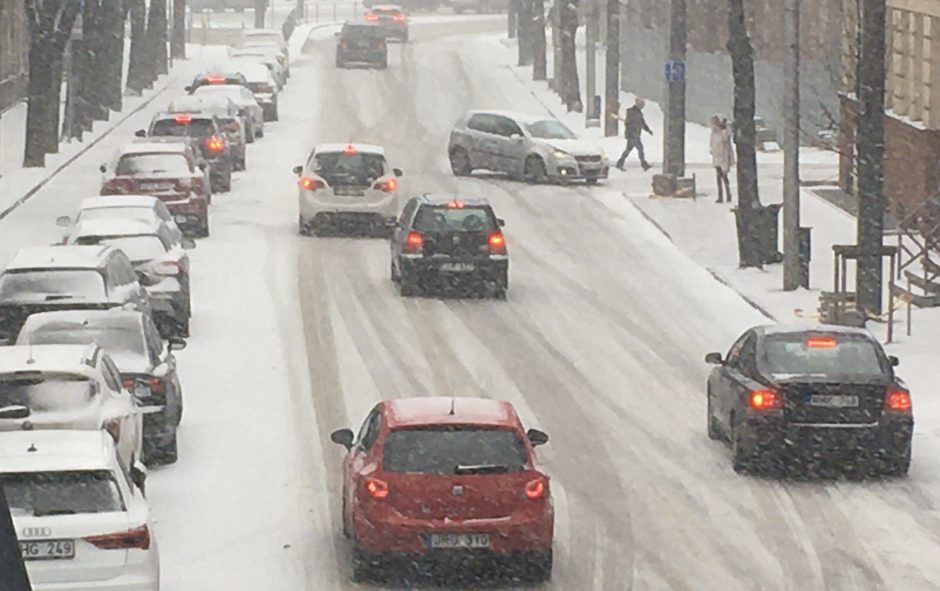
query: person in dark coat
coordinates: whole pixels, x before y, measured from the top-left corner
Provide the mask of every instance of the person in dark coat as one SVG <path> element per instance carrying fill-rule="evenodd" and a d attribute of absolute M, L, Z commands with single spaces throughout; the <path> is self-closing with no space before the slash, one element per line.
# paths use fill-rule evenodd
<path fill-rule="evenodd" d="M 653 135 L 652 131 L 648 126 L 643 115 L 642 110 L 645 105 L 645 101 L 641 98 L 637 98 L 633 107 L 627 108 L 625 119 L 621 119 L 625 124 L 625 137 L 627 141 L 626 147 L 616 164 L 616 168 L 624 170 L 625 161 L 634 148 L 636 149 L 642 166 L 645 171 L 652 167 L 646 160 L 641 135 L 643 131 Z"/>

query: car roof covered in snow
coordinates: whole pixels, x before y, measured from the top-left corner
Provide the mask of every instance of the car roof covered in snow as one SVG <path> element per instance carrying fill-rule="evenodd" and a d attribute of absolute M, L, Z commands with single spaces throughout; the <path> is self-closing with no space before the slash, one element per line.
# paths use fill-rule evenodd
<path fill-rule="evenodd" d="M 372 9 L 374 11 L 403 11 L 402 5 L 390 4 L 379 4 L 373 6 Z"/>
<path fill-rule="evenodd" d="M 31 247 L 24 248 L 17 252 L 13 259 L 5 270 L 40 269 L 95 269 L 100 267 L 105 257 L 113 247 L 106 245 L 77 246 L 71 245 L 69 246 L 53 246 Z"/>
<path fill-rule="evenodd" d="M 513 428 L 519 426 L 518 416 L 511 404 L 507 402 L 481 398 L 457 397 L 419 397 L 396 399 L 384 402 L 387 422 L 390 429 L 439 425 L 475 425 L 493 427 Z"/>
<path fill-rule="evenodd" d="M 384 156 L 385 152 L 383 147 L 375 144 L 359 143 L 348 143 L 344 144 L 336 143 L 319 144 L 315 147 L 314 154 L 332 153 L 343 152 L 353 150 L 357 152 L 374 154 Z"/>
<path fill-rule="evenodd" d="M 266 37 L 275 35 L 283 39 L 283 34 L 279 29 L 269 28 L 252 28 L 252 29 L 243 29 L 243 37 Z"/>
<path fill-rule="evenodd" d="M 509 118 L 521 124 L 526 125 L 541 121 L 550 120 L 555 120 L 555 118 L 548 116 L 543 116 L 524 113 L 506 110 L 492 110 L 481 109 L 469 111 L 465 114 L 467 119 L 476 114 L 483 114 L 501 116 Z"/>
<path fill-rule="evenodd" d="M 66 372 L 84 375 L 93 375 L 92 367 L 86 364 L 98 354 L 99 346 L 92 344 L 88 345 L 74 344 L 44 344 L 40 345 L 17 345 L 0 347 L 0 374 L 24 371 L 41 372 Z"/>
<path fill-rule="evenodd" d="M 155 153 L 160 154 L 186 154 L 189 148 L 188 145 L 182 142 L 159 142 L 145 141 L 143 142 L 132 142 L 122 146 L 117 155 L 118 157 L 126 155 L 143 154 L 151 154 Z"/>
<path fill-rule="evenodd" d="M 808 323 L 789 323 L 766 325 L 755 327 L 756 332 L 761 335 L 799 334 L 816 333 L 852 335 L 863 336 L 869 339 L 875 339 L 868 330 L 862 328 L 806 322 Z"/>
<path fill-rule="evenodd" d="M 40 430 L 7 431 L 0 439 L 0 473 L 22 473 L 56 471 L 95 470 L 110 470 L 114 467 L 115 449 L 113 438 L 104 430 Z"/>
<path fill-rule="evenodd" d="M 125 218 L 106 218 L 79 221 L 74 232 L 74 236 L 120 236 L 143 235 L 157 235 L 160 226 L 155 220 L 147 221 L 139 219 Z"/>
<path fill-rule="evenodd" d="M 91 326 L 101 328 L 122 328 L 139 327 L 142 322 L 142 312 L 134 310 L 127 310 L 120 308 L 112 308 L 107 310 L 67 310 L 44 312 L 33 314 L 28 317 L 21 330 L 22 334 L 31 333 L 35 331 L 84 327 Z"/>
<path fill-rule="evenodd" d="M 263 64 L 258 61 L 245 58 L 235 57 L 229 64 L 233 71 L 240 73 L 245 77 L 247 81 L 267 81 L 271 76 L 270 70 Z"/>
<path fill-rule="evenodd" d="M 83 199 L 80 204 L 80 209 L 116 208 L 137 207 L 145 207 L 154 208 L 159 199 L 151 195 L 115 195 L 113 196 L 97 196 Z"/>
<path fill-rule="evenodd" d="M 442 206 L 455 201 L 460 202 L 466 205 L 475 206 L 489 206 L 490 202 L 486 198 L 478 196 L 459 196 L 439 194 L 425 194 L 417 197 L 420 203 L 436 206 Z"/>

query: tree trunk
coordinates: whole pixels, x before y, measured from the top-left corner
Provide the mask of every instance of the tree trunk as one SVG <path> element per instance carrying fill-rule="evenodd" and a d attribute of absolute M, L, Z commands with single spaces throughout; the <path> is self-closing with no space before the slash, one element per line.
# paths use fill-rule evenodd
<path fill-rule="evenodd" d="M 606 11 L 606 30 L 605 73 L 605 102 L 604 133 L 606 137 L 615 137 L 619 135 L 619 122 L 618 118 L 620 107 L 619 95 L 620 91 L 620 0 L 607 0 Z"/>
<path fill-rule="evenodd" d="M 150 8 L 147 21 L 147 34 L 150 52 L 148 57 L 150 62 L 149 71 L 148 88 L 159 76 L 168 73 L 168 62 L 167 45 L 168 40 L 166 0 L 150 0 Z"/>
<path fill-rule="evenodd" d="M 518 55 L 517 65 L 522 66 L 531 65 L 533 57 L 533 29 L 532 0 L 519 0 L 517 5 L 518 9 L 517 17 L 518 37 L 517 41 Z"/>
<path fill-rule="evenodd" d="M 568 112 L 583 112 L 577 62 L 576 41 L 576 33 L 579 25 L 578 10 L 578 0 L 562 0 L 561 52 L 562 56 L 561 70 L 562 74 L 562 98 Z"/>
<path fill-rule="evenodd" d="M 174 0 L 173 5 L 173 21 L 171 47 L 171 54 L 174 59 L 185 59 L 186 55 L 186 0 Z M 298 13 L 302 15 L 302 4 L 298 2 Z"/>
<path fill-rule="evenodd" d="M 562 95 L 562 86 L 563 77 L 561 67 L 563 59 L 561 51 L 561 19 L 560 0 L 554 0 L 549 13 L 551 25 L 552 49 L 553 53 L 552 72 L 552 76 L 550 80 L 550 88 L 561 97 Z"/>
<path fill-rule="evenodd" d="M 545 28 L 545 13 L 544 0 L 531 0 L 531 7 L 533 12 L 532 29 L 533 75 L 533 80 L 545 80 L 547 77 L 547 52 Z"/>
<path fill-rule="evenodd" d="M 103 0 L 84 0 L 83 5 L 82 22 L 83 40 L 80 47 L 75 53 L 72 63 L 78 87 L 77 99 L 75 107 L 76 127 L 83 131 L 91 131 L 93 121 L 107 120 L 107 110 L 104 106 L 105 100 L 105 87 L 107 72 L 107 38 L 110 32 L 105 27 L 105 8 Z"/>
<path fill-rule="evenodd" d="M 762 267 L 762 254 L 760 246 L 760 203 L 757 180 L 755 106 L 756 96 L 753 50 L 748 34 L 745 17 L 744 0 L 729 0 L 728 26 L 729 32 L 728 50 L 731 56 L 734 86 L 733 124 L 737 158 L 739 267 Z"/>
<path fill-rule="evenodd" d="M 268 4 L 268 0 L 255 0 L 254 20 L 254 24 L 255 28 L 264 28 L 265 24 L 265 12 L 267 8 Z"/>
<path fill-rule="evenodd" d="M 146 19 L 146 9 L 144 0 L 126 0 L 130 22 L 130 29 L 131 38 L 127 79 L 127 93 L 139 96 L 147 85 L 147 65 L 146 54 L 147 50 Z"/>
<path fill-rule="evenodd" d="M 111 33 L 106 40 L 107 61 L 103 87 L 103 104 L 106 110 L 113 111 L 121 111 L 123 106 L 122 95 L 126 35 L 125 34 L 125 25 L 127 14 L 127 8 L 125 0 L 106 0 L 106 27 Z"/>
<path fill-rule="evenodd" d="M 521 0 L 509 0 L 507 11 L 507 35 L 509 39 L 517 38 L 518 28 L 518 5 Z"/>

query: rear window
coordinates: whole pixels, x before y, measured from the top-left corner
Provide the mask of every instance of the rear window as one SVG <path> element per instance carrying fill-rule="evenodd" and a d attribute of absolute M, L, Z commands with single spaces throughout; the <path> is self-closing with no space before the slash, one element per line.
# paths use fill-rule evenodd
<path fill-rule="evenodd" d="M 154 123 L 151 134 L 155 136 L 194 137 L 200 138 L 210 136 L 215 132 L 212 119 L 198 118 L 193 118 L 188 122 L 181 122 L 174 119 L 161 119 Z"/>
<path fill-rule="evenodd" d="M 77 245 L 94 245 L 105 244 L 110 245 L 124 252 L 131 261 L 135 264 L 163 257 L 167 251 L 167 247 L 157 235 L 141 235 L 137 236 L 81 236 L 76 241 Z"/>
<path fill-rule="evenodd" d="M 376 8 L 372 11 L 381 16 L 392 16 L 402 14 L 401 10 L 393 8 Z"/>
<path fill-rule="evenodd" d="M 0 375 L 0 407 L 15 405 L 24 406 L 35 412 L 72 411 L 85 408 L 96 393 L 94 383 L 82 375 L 44 372 L 19 372 L 12 374 Z"/>
<path fill-rule="evenodd" d="M 13 516 L 26 515 L 38 516 L 113 512 L 120 512 L 125 510 L 119 487 L 112 472 L 104 470 L 94 471 L 73 471 L 12 473 L 0 474 L 0 484 L 3 488 Z"/>
<path fill-rule="evenodd" d="M 116 174 L 128 176 L 154 174 L 165 175 L 174 175 L 186 176 L 191 172 L 187 158 L 181 154 L 131 154 L 123 156 L 119 159 L 115 169 Z"/>
<path fill-rule="evenodd" d="M 788 377 L 805 377 L 851 379 L 880 378 L 888 375 L 888 369 L 876 343 L 858 335 L 780 334 L 765 337 L 762 351 L 757 361 L 763 373 L 768 373 L 776 379 L 784 379 Z"/>
<path fill-rule="evenodd" d="M 386 174 L 386 162 L 384 157 L 378 154 L 357 152 L 328 152 L 316 154 L 314 158 L 315 173 L 324 178 L 331 186 L 344 185 L 367 185 Z"/>
<path fill-rule="evenodd" d="M 435 233 L 460 232 L 492 232 L 497 230 L 496 220 L 489 207 L 460 207 L 434 206 L 423 205 L 419 209 L 414 222 L 414 229 L 420 232 Z"/>
<path fill-rule="evenodd" d="M 88 300 L 97 301 L 105 298 L 105 288 L 103 276 L 93 270 L 37 270 L 33 271 L 14 271 L 0 275 L 0 300 L 9 300 L 29 302 L 45 302 L 75 300 Z"/>
<path fill-rule="evenodd" d="M 46 344 L 88 344 L 95 343 L 109 351 L 133 353 L 142 356 L 146 354 L 143 332 L 138 327 L 103 327 L 86 324 L 79 328 L 72 324 L 43 326 L 26 334 L 21 334 L 17 340 L 17 344 L 22 345 L 29 343 L 37 345 Z"/>
<path fill-rule="evenodd" d="M 385 441 L 383 453 L 383 469 L 392 472 L 439 474 L 454 474 L 461 468 L 483 467 L 498 471 L 514 472 L 523 470 L 527 464 L 526 451 L 520 439 L 514 431 L 506 429 L 482 429 L 470 427 L 456 427 L 443 429 L 405 429 L 392 431 Z"/>

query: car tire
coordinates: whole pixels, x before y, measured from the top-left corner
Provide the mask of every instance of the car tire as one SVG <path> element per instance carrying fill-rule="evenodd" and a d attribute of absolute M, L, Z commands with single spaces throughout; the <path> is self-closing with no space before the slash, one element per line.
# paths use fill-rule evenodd
<path fill-rule="evenodd" d="M 223 178 L 221 178 L 219 184 L 218 182 L 219 187 L 218 188 L 219 192 L 227 193 L 231 190 L 232 178 L 232 174 L 230 169 Z"/>
<path fill-rule="evenodd" d="M 300 236 L 309 236 L 310 234 L 309 223 L 301 215 L 298 219 L 298 231 Z"/>
<path fill-rule="evenodd" d="M 534 184 L 544 184 L 547 180 L 547 172 L 544 161 L 540 157 L 532 155 L 527 158 L 524 165 L 524 176 L 527 181 Z"/>
<path fill-rule="evenodd" d="M 241 157 L 237 158 L 234 164 L 234 171 L 242 171 L 246 170 L 246 155 Z"/>
<path fill-rule="evenodd" d="M 263 125 L 261 126 L 260 126 L 256 132 L 256 138 L 264 138 L 265 132 L 264 134 L 264 129 Z"/>
<path fill-rule="evenodd" d="M 352 580 L 355 582 L 370 582 L 375 576 L 375 571 L 374 558 L 367 553 L 354 543 L 352 550 L 351 562 L 352 570 Z"/>
<path fill-rule="evenodd" d="M 469 176 L 473 171 L 471 162 L 468 153 L 462 148 L 454 148 L 450 154 L 450 162 L 452 171 L 455 176 Z"/>
<path fill-rule="evenodd" d="M 177 428 L 174 428 L 171 436 L 167 442 L 159 449 L 159 463 L 164 465 L 177 463 L 178 457 Z"/>
<path fill-rule="evenodd" d="M 401 297 L 413 297 L 419 295 L 419 287 L 415 278 L 400 272 L 398 281 L 399 293 Z"/>
<path fill-rule="evenodd" d="M 707 433 L 710 440 L 719 440 L 723 438 L 720 430 L 718 427 L 713 411 L 713 405 L 712 401 L 713 397 L 710 388 L 707 393 Z"/>
<path fill-rule="evenodd" d="M 209 222 L 207 218 L 204 218 L 201 225 L 197 233 L 197 237 L 204 238 L 208 238 L 210 234 Z"/>
<path fill-rule="evenodd" d="M 549 550 L 546 552 L 533 552 L 526 562 L 526 579 L 534 584 L 547 582 L 551 579 L 553 566 L 553 551 Z"/>
<path fill-rule="evenodd" d="M 190 317 L 188 313 L 183 318 L 178 320 L 177 325 L 177 336 L 184 338 L 190 338 Z"/>
<path fill-rule="evenodd" d="M 253 126 L 247 129 L 245 136 L 247 145 L 248 144 L 254 143 L 256 136 Z"/>
<path fill-rule="evenodd" d="M 275 107 L 273 110 L 272 117 L 271 121 L 277 121 L 279 120 L 279 116 L 278 109 Z"/>

